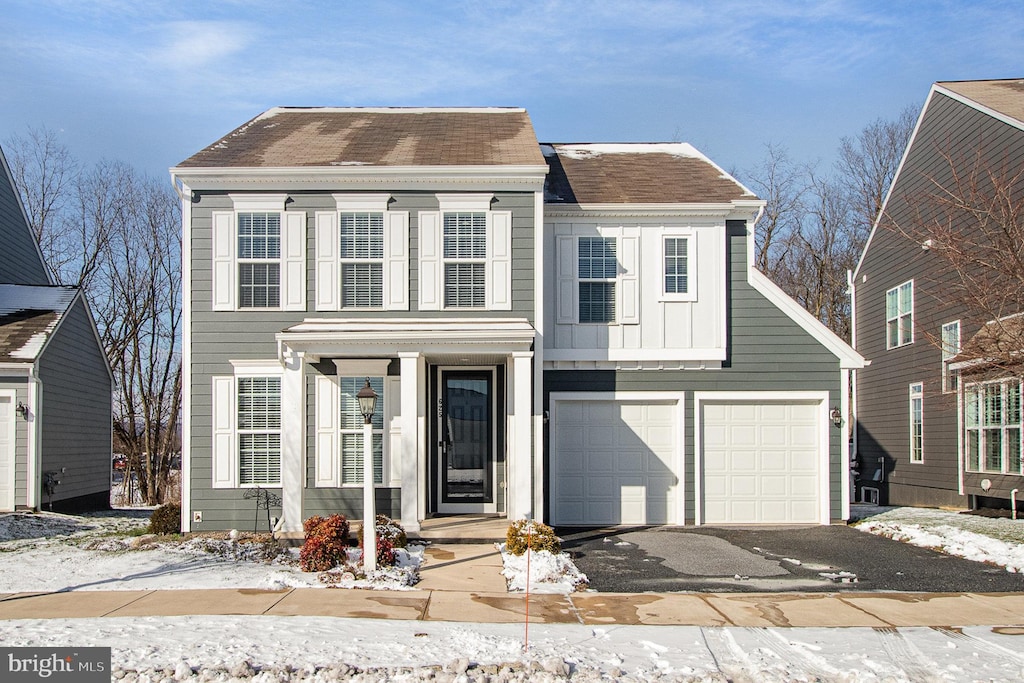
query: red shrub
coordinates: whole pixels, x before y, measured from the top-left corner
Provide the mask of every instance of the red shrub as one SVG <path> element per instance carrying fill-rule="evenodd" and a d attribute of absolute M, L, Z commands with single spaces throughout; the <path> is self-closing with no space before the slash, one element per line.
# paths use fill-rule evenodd
<path fill-rule="evenodd" d="M 326 571 L 343 563 L 346 559 L 345 549 L 348 545 L 349 523 L 343 515 L 335 514 L 326 518 L 314 516 L 304 521 L 305 542 L 300 552 L 300 565 L 303 571 L 311 572 Z"/>

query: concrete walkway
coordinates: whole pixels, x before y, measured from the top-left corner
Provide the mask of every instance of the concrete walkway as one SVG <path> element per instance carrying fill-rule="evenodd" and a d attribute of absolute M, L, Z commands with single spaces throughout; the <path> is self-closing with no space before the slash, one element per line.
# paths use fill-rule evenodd
<path fill-rule="evenodd" d="M 427 548 L 416 591 L 390 591 L 302 588 L 280 590 L 232 589 L 129 591 L 86 591 L 0 595 L 0 619 L 215 615 L 320 616 L 466 622 L 516 623 L 524 621 L 527 607 L 525 595 L 507 593 L 501 572 L 501 558 L 492 545 L 435 545 Z M 530 623 L 686 625 L 759 627 L 780 626 L 821 627 L 998 626 L 1024 629 L 1024 593 L 778 593 L 774 594 L 678 593 L 621 594 L 582 592 L 567 596 L 534 594 L 529 597 Z"/>

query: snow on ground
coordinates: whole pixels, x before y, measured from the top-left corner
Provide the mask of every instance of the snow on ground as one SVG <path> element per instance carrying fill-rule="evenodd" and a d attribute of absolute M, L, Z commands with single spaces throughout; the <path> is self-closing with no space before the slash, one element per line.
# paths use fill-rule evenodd
<path fill-rule="evenodd" d="M 902 507 L 855 506 L 858 520 L 854 526 L 860 530 L 914 545 L 933 549 L 955 556 L 1003 567 L 1010 572 L 1024 572 L 1024 519 L 993 518 L 935 509 Z"/>
<path fill-rule="evenodd" d="M 506 578 L 509 592 L 524 592 L 529 588 L 530 593 L 568 594 L 578 590 L 584 590 L 587 586 L 588 580 L 586 575 L 579 571 L 567 553 L 552 553 L 546 550 L 529 552 L 519 556 L 506 552 L 504 543 L 495 544 L 502 555 L 503 563 L 502 575 Z"/>

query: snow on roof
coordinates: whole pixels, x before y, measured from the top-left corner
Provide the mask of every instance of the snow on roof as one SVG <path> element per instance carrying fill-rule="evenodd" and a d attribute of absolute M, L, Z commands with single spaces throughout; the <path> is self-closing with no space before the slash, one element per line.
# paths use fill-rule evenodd
<path fill-rule="evenodd" d="M 78 289 L 74 287 L 0 284 L 0 361 L 31 361 L 36 359 L 77 294 Z"/>
<path fill-rule="evenodd" d="M 611 154 L 664 154 L 680 157 L 701 159 L 710 162 L 710 160 L 688 143 L 586 143 L 582 144 L 557 144 L 557 154 L 574 159 L 582 159 Z M 544 156 L 548 157 L 556 155 L 555 146 L 546 144 L 541 146 Z"/>

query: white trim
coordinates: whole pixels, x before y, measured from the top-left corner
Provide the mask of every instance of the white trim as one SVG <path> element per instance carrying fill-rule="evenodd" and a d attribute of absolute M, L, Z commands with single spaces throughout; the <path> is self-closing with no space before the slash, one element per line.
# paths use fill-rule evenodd
<path fill-rule="evenodd" d="M 390 359 L 336 359 L 333 361 L 339 377 L 374 377 L 372 376 L 385 377 L 388 375 L 388 368 L 390 363 Z"/>
<path fill-rule="evenodd" d="M 438 210 L 443 213 L 448 212 L 490 212 L 491 204 L 494 199 L 493 193 L 438 193 L 434 195 L 438 202 Z"/>
<path fill-rule="evenodd" d="M 0 451 L 0 459 L 4 460 L 9 472 L 9 480 L 4 482 L 4 486 L 9 486 L 10 500 L 10 506 L 5 506 L 4 501 L 0 498 L 0 511 L 13 511 L 17 505 L 17 489 L 16 485 L 17 477 L 16 471 L 17 455 L 17 437 L 18 415 L 17 409 L 18 403 L 17 390 L 2 388 L 0 392 L 0 398 L 10 399 L 10 419 L 9 448 L 7 453 Z"/>
<path fill-rule="evenodd" d="M 334 193 L 332 195 L 336 203 L 337 212 L 383 212 L 388 210 L 388 204 L 392 198 L 391 193 L 376 193 L 362 194 Z"/>
<path fill-rule="evenodd" d="M 301 352 L 290 351 L 287 355 L 284 371 L 281 379 L 280 481 L 282 502 L 281 519 L 282 530 L 288 532 L 299 532 L 303 530 L 303 500 L 306 487 L 307 468 L 306 445 L 306 383 L 304 358 Z"/>
<path fill-rule="evenodd" d="M 239 194 L 229 193 L 228 197 L 232 200 L 234 213 L 245 212 L 284 212 L 286 203 L 288 198 L 288 194 Z"/>
<path fill-rule="evenodd" d="M 735 200 L 729 203 L 646 203 L 624 204 L 599 203 L 589 204 L 573 204 L 551 203 L 545 205 L 545 217 L 669 217 L 673 218 L 688 217 L 709 217 L 733 220 L 755 221 L 765 204 L 763 200 L 749 199 L 751 200 Z"/>
<path fill-rule="evenodd" d="M 885 290 L 885 335 L 886 351 L 913 344 L 915 340 L 915 294 L 914 280 L 913 278 Z M 902 312 L 900 308 L 900 292 L 906 285 L 910 285 L 910 311 Z M 896 300 L 896 318 L 889 318 L 888 311 L 888 304 L 889 294 L 895 292 Z M 910 324 L 910 341 L 902 342 L 903 336 L 902 318 L 909 315 Z M 895 344 L 890 345 L 889 332 L 889 323 L 895 320 L 897 325 L 897 338 Z"/>
<path fill-rule="evenodd" d="M 659 361 L 671 362 L 680 361 L 724 361 L 727 357 L 727 350 L 721 347 L 710 348 L 629 349 L 613 348 L 584 349 L 548 348 L 545 357 L 547 362 L 560 361 L 596 362 L 605 361 L 630 362 Z"/>
<path fill-rule="evenodd" d="M 497 437 L 499 425 L 503 425 L 506 429 L 509 421 L 510 407 L 506 405 L 504 413 L 498 414 L 497 369 L 496 365 L 468 365 L 462 366 L 438 365 L 436 389 L 438 400 L 443 396 L 445 372 L 481 372 L 490 374 L 491 426 L 491 483 L 492 501 L 488 503 L 447 503 L 442 500 L 443 480 L 444 473 L 442 467 L 436 467 L 434 484 L 438 499 L 434 511 L 442 514 L 455 513 L 455 514 L 478 513 L 489 514 L 497 512 L 497 502 L 501 493 L 498 488 L 498 462 Z M 434 415 L 436 433 L 439 437 L 441 433 L 441 410 Z M 439 446 L 434 446 L 430 456 L 440 463 L 443 455 L 439 452 Z M 506 433 L 506 440 L 513 435 Z"/>
<path fill-rule="evenodd" d="M 544 390 L 543 375 L 544 371 L 546 322 L 546 306 L 547 296 L 534 296 L 535 332 L 533 347 L 534 354 L 533 369 L 533 467 L 533 511 L 534 519 L 545 523 L 544 506 L 545 488 L 543 447 L 544 423 L 542 411 Z M 543 192 L 534 192 L 534 292 L 545 292 L 545 234 Z"/>
<path fill-rule="evenodd" d="M 182 394 L 181 417 L 182 432 L 181 489 L 181 530 L 186 533 L 191 532 L 192 502 L 192 489 L 191 485 L 192 469 L 191 457 L 192 421 L 192 348 L 191 344 L 192 324 L 192 257 L 192 190 L 183 183 L 180 193 L 182 217 L 182 240 L 181 263 L 183 276 L 181 280 L 182 294 L 182 335 L 181 339 L 182 367 Z"/>
<path fill-rule="evenodd" d="M 660 289 L 658 300 L 668 302 L 686 301 L 697 301 L 697 288 L 698 284 L 697 271 L 697 239 L 695 230 L 685 230 L 673 228 L 665 228 L 660 235 L 660 261 L 661 269 L 659 273 Z M 686 256 L 685 256 L 687 284 L 686 292 L 677 292 L 671 293 L 666 291 L 667 263 L 666 243 L 668 239 L 677 240 L 684 240 L 686 245 Z M 723 274 L 726 269 L 722 268 Z"/>
<path fill-rule="evenodd" d="M 908 384 L 908 415 L 909 437 L 909 448 L 908 461 L 912 464 L 924 464 L 925 460 L 924 455 L 924 401 L 923 382 L 912 382 Z M 914 403 L 915 399 L 920 401 L 921 409 L 921 454 L 919 459 L 915 459 L 914 450 Z"/>
<path fill-rule="evenodd" d="M 833 427 L 828 417 L 829 393 L 809 391 L 735 391 L 717 392 L 699 391 L 693 393 L 694 447 L 694 502 L 695 524 L 699 526 L 703 524 L 703 491 L 701 487 L 703 459 L 702 408 L 704 403 L 733 402 L 742 401 L 756 403 L 779 402 L 818 402 L 818 416 L 819 426 L 818 433 L 820 450 L 819 469 L 819 525 L 830 525 L 830 487 L 832 471 L 830 464 L 830 436 L 829 429 Z"/>
<path fill-rule="evenodd" d="M 511 373 L 506 363 L 506 387 L 511 389 L 512 401 L 506 408 L 508 427 L 506 457 L 508 468 L 505 491 L 506 501 L 506 514 L 509 519 L 533 519 L 538 517 L 532 508 L 533 499 L 532 490 L 533 471 L 530 463 L 533 454 L 532 411 L 534 394 L 532 384 L 534 375 L 532 371 L 533 351 L 512 352 Z M 499 492 L 495 492 L 496 500 Z"/>
<path fill-rule="evenodd" d="M 279 376 L 284 374 L 284 367 L 279 361 L 263 359 L 256 360 L 250 359 L 244 359 L 242 360 L 231 360 L 227 361 L 233 366 L 233 373 L 235 377 L 270 376 Z"/>
<path fill-rule="evenodd" d="M 851 436 L 853 431 L 852 421 L 848 423 L 844 422 L 840 428 L 840 472 L 839 476 L 841 488 L 841 520 L 850 520 L 850 507 L 852 491 L 854 484 L 850 469 L 851 457 Z M 851 399 L 850 392 L 850 376 L 857 371 L 843 368 L 840 373 L 841 377 L 840 394 L 840 410 L 843 417 L 850 416 Z"/>
<path fill-rule="evenodd" d="M 687 485 L 686 474 L 685 408 L 687 391 L 565 391 L 563 392 L 551 392 L 549 396 L 549 406 L 550 416 L 549 457 L 554 454 L 555 429 L 558 423 L 558 403 L 563 402 L 614 402 L 675 403 L 675 437 L 676 448 L 670 465 L 678 480 L 675 496 L 674 525 L 685 526 L 685 509 Z M 699 479 L 699 474 L 695 479 L 695 486 Z"/>
<path fill-rule="evenodd" d="M 42 424 L 39 413 L 42 405 L 43 395 L 43 388 L 42 383 L 34 369 L 29 378 L 27 398 L 27 404 L 29 408 L 29 419 L 28 440 L 26 458 L 28 464 L 26 479 L 27 483 L 26 498 L 26 506 L 32 509 L 40 509 L 41 503 L 41 477 L 42 469 L 41 430 Z"/>
<path fill-rule="evenodd" d="M 862 368 L 867 364 L 864 358 L 790 297 L 763 274 L 749 266 L 748 271 L 748 280 L 750 285 L 764 296 L 780 310 L 839 359 L 840 368 Z"/>

